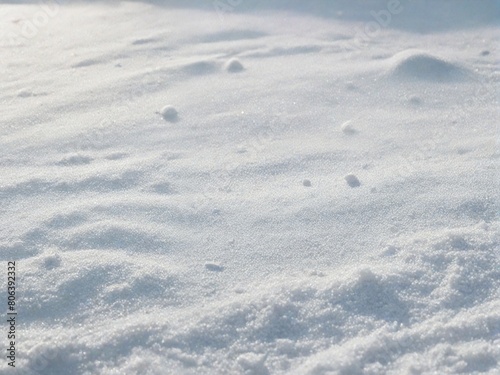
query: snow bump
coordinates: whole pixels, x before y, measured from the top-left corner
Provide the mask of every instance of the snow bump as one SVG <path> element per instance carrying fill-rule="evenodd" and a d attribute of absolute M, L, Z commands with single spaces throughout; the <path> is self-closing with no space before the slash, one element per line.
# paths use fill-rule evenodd
<path fill-rule="evenodd" d="M 176 109 L 172 106 L 171 105 L 167 105 L 162 108 L 160 113 L 164 120 L 168 121 L 169 122 L 173 122 L 177 120 L 178 118 L 178 113 Z"/>
<path fill-rule="evenodd" d="M 227 71 L 231 73 L 235 73 L 240 72 L 244 70 L 244 68 L 242 64 L 238 59 L 234 58 L 228 61 L 225 66 L 226 71 Z"/>
<path fill-rule="evenodd" d="M 466 70 L 457 64 L 449 62 L 445 60 L 427 53 L 418 51 L 408 50 L 394 55 L 392 59 L 393 64 L 390 71 L 390 76 L 399 79 L 410 80 L 442 82 L 461 80 L 466 76 Z"/>
<path fill-rule="evenodd" d="M 356 133 L 357 133 L 357 131 L 354 127 L 351 121 L 350 120 L 345 122 L 341 125 L 341 129 L 344 134 L 348 135 L 352 135 Z"/>
<path fill-rule="evenodd" d="M 221 265 L 217 263 L 213 262 L 206 262 L 205 264 L 205 268 L 210 271 L 215 272 L 222 272 L 224 269 L 225 268 Z"/>
<path fill-rule="evenodd" d="M 344 177 L 344 178 L 350 187 L 354 188 L 355 187 L 359 187 L 361 184 L 358 178 L 353 174 L 349 174 Z"/>

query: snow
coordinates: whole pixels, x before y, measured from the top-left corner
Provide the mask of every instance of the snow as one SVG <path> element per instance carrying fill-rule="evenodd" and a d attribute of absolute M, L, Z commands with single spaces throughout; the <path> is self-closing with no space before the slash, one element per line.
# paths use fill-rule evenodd
<path fill-rule="evenodd" d="M 341 129 L 344 134 L 351 135 L 356 133 L 357 132 L 353 125 L 351 120 L 348 120 L 341 125 Z"/>
<path fill-rule="evenodd" d="M 160 113 L 165 120 L 171 122 L 172 122 L 176 121 L 178 117 L 178 113 L 176 109 L 172 106 L 171 105 L 167 105 L 165 106 L 164 106 L 160 112 Z"/>
<path fill-rule="evenodd" d="M 312 185 L 311 181 L 308 179 L 304 179 L 303 182 L 303 186 L 307 187 L 311 187 Z"/>
<path fill-rule="evenodd" d="M 457 65 L 443 60 L 425 53 L 417 51 L 404 51 L 397 54 L 393 57 L 394 63 L 392 75 L 400 79 L 404 78 L 420 80 L 439 81 L 458 81 L 466 78 L 467 74 L 466 70 Z"/>
<path fill-rule="evenodd" d="M 349 174 L 344 177 L 346 181 L 350 187 L 359 187 L 361 184 L 358 178 L 353 174 Z"/>
<path fill-rule="evenodd" d="M 393 1 L 183 1 L 85 2 L 1 1 L 2 90 L 0 96 L 0 256 L 4 264 L 16 260 L 19 319 L 15 371 L 0 360 L 0 374 L 100 375 L 163 374 L 499 374 L 500 359 L 500 281 L 498 141 L 498 23 L 500 8 L 496 1 Z M 8 301 L 5 286 L 0 293 L 0 301 Z"/>
<path fill-rule="evenodd" d="M 226 63 L 226 67 L 225 67 L 228 72 L 235 73 L 244 70 L 244 68 L 242 64 L 238 59 L 232 58 Z"/>

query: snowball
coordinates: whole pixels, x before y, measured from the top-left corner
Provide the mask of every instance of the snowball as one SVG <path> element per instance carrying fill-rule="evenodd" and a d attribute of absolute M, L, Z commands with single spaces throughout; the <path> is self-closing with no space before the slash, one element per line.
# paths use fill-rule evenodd
<path fill-rule="evenodd" d="M 227 71 L 232 73 L 239 72 L 244 70 L 244 68 L 240 61 L 238 59 L 234 58 L 232 59 L 230 59 L 226 64 L 226 69 Z"/>
<path fill-rule="evenodd" d="M 168 106 L 163 107 L 160 113 L 163 118 L 164 119 L 171 122 L 176 120 L 178 116 L 178 113 L 176 109 L 172 106 L 170 105 L 166 105 Z"/>
<path fill-rule="evenodd" d="M 346 134 L 351 135 L 356 133 L 356 129 L 353 126 L 350 120 L 346 122 L 345 122 L 341 125 L 341 129 L 344 134 Z"/>

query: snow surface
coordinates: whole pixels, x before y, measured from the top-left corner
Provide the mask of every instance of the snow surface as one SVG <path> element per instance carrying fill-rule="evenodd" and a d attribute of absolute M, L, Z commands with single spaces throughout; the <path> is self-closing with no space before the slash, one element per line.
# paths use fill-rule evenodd
<path fill-rule="evenodd" d="M 157 374 L 500 374 L 500 317 L 498 87 L 499 5 L 498 1 L 256 1 L 248 0 L 117 2 L 61 2 L 1 1 L 0 186 L 0 256 L 3 262 L 17 260 L 19 314 L 16 370 L 0 360 L 0 374 L 100 375 Z M 7 300 L 2 287 L 0 304 Z"/>

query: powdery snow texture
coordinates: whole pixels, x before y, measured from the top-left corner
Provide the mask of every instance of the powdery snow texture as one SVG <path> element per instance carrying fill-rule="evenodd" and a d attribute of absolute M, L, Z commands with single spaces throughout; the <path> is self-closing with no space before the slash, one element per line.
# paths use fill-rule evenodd
<path fill-rule="evenodd" d="M 2 77 L 0 135 L 0 258 L 17 262 L 19 314 L 16 373 L 46 375 L 219 374 L 498 374 L 500 359 L 500 290 L 498 172 L 498 4 L 492 1 L 420 1 L 393 3 L 378 1 L 224 2 L 214 9 L 212 2 L 79 2 L 2 4 Z M 14 373 L 1 360 L 0 374 Z M 0 289 L 0 301 L 7 301 L 6 288 Z M 32 34 L 23 35 L 33 20 Z"/>

